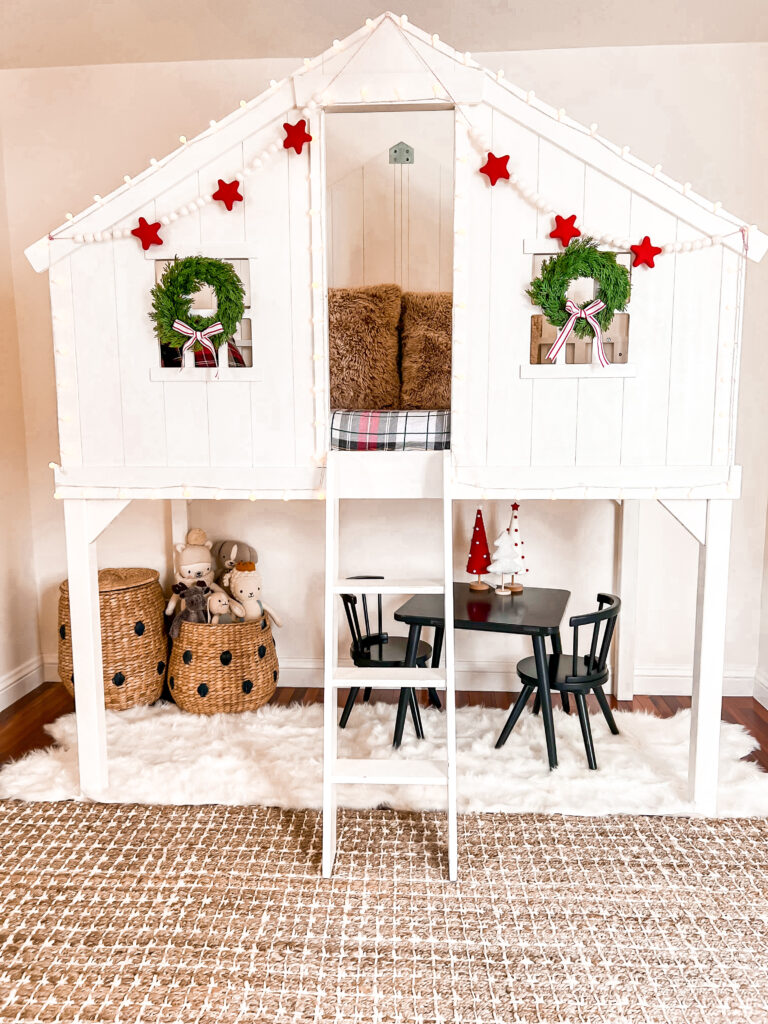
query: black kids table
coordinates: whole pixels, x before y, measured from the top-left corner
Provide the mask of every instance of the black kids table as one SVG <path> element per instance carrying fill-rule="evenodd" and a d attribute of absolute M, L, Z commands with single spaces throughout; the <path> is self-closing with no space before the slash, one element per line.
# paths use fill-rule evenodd
<path fill-rule="evenodd" d="M 548 680 L 548 661 L 545 644 L 546 636 L 552 637 L 553 653 L 561 653 L 559 627 L 571 592 L 564 590 L 527 587 L 521 593 L 508 596 L 497 596 L 493 589 L 485 591 L 472 591 L 467 583 L 454 583 L 454 627 L 460 629 L 528 635 L 532 640 L 538 679 Z M 438 667 L 444 635 L 444 617 L 443 598 L 439 595 L 417 595 L 411 598 L 394 613 L 395 619 L 409 624 L 409 634 L 404 666 L 414 667 L 422 627 L 435 627 L 432 667 Z M 550 768 L 558 766 L 549 686 L 539 686 L 541 709 Z M 402 712 L 399 706 L 395 732 L 395 745 L 399 745 L 405 721 L 407 701 Z"/>

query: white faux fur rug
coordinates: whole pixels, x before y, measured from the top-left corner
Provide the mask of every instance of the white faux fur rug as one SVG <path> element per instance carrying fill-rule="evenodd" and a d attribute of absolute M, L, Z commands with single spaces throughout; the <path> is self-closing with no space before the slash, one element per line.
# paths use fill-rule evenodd
<path fill-rule="evenodd" d="M 494 744 L 508 713 L 502 710 L 464 707 L 457 712 L 459 810 L 562 813 L 583 815 L 686 813 L 689 710 L 664 720 L 639 712 L 615 713 L 621 735 L 613 738 L 600 714 L 591 717 L 599 771 L 587 770 L 578 718 L 554 709 L 559 769 L 549 773 L 541 719 L 525 712 L 504 748 L 495 751 Z M 109 801 L 149 804 L 257 804 L 289 808 L 321 808 L 322 740 L 322 705 L 269 706 L 241 715 L 194 716 L 168 704 L 107 714 L 110 786 Z M 48 727 L 58 746 L 34 752 L 0 770 L 0 797 L 30 800 L 78 799 L 75 717 L 70 713 Z M 399 753 L 391 747 L 396 706 L 386 703 L 358 704 L 338 741 L 341 757 L 406 758 L 439 758 L 444 755 L 444 717 L 432 708 L 422 712 L 427 740 L 416 741 L 410 721 Z M 721 724 L 719 816 L 768 815 L 768 776 L 754 763 L 741 760 L 756 744 L 741 725 Z M 440 788 L 346 786 L 339 793 L 342 806 L 361 808 L 383 805 L 405 810 L 427 810 L 443 806 L 444 794 Z"/>

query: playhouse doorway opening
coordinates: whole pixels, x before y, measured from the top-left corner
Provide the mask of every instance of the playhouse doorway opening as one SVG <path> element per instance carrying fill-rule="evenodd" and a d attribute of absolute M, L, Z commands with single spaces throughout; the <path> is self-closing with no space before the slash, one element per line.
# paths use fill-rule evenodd
<path fill-rule="evenodd" d="M 329 112 L 326 118 L 326 187 L 330 400 L 333 447 L 381 450 L 450 447 L 454 196 L 454 109 L 388 109 Z"/>

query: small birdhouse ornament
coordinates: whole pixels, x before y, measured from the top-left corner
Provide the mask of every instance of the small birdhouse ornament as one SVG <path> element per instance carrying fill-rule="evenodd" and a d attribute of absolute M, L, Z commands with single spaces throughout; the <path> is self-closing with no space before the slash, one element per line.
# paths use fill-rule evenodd
<path fill-rule="evenodd" d="M 481 577 L 488 572 L 491 560 L 482 513 L 480 509 L 477 510 L 466 570 L 467 572 L 478 577 L 469 584 L 470 590 L 481 591 L 490 589 L 488 584 L 483 581 Z"/>

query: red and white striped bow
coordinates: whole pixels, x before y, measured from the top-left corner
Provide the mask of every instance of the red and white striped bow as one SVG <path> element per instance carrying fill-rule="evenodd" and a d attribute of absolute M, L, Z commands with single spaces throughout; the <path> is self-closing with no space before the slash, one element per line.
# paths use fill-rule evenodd
<path fill-rule="evenodd" d="M 217 321 L 200 332 L 183 321 L 176 319 L 173 324 L 173 330 L 189 338 L 183 345 L 181 356 L 181 368 L 184 369 L 184 354 L 197 343 L 212 355 L 216 364 L 216 349 L 210 340 L 212 336 L 223 332 L 223 325 Z"/>
<path fill-rule="evenodd" d="M 568 320 L 558 334 L 546 357 L 553 362 L 564 346 L 574 327 L 578 318 L 585 318 L 594 331 L 594 344 L 596 345 L 598 360 L 603 368 L 610 365 L 604 350 L 600 326 L 595 315 L 605 308 L 605 304 L 601 300 L 596 299 L 582 309 L 573 300 L 569 299 L 566 302 L 566 310 L 570 315 Z"/>

